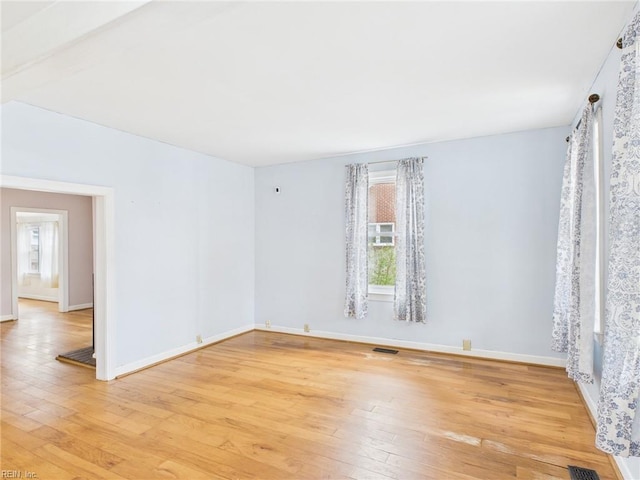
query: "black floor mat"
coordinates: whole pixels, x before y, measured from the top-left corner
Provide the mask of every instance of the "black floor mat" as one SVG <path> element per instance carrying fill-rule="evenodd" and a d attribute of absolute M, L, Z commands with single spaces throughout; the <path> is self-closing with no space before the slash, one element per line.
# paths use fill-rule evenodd
<path fill-rule="evenodd" d="M 96 363 L 95 358 L 93 358 L 94 351 L 94 347 L 87 347 L 75 350 L 65 353 L 58 355 L 56 359 L 63 362 L 70 363 L 91 368 L 96 368 Z"/>

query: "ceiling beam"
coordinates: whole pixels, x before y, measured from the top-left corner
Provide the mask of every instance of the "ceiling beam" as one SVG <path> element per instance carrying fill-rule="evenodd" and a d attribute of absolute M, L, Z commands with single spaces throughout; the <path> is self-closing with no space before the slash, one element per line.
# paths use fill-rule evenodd
<path fill-rule="evenodd" d="M 8 22 L 9 27 L 2 31 L 2 47 L 1 78 L 4 80 L 72 45 L 96 30 L 100 29 L 146 4 L 150 1 L 145 1 L 107 2 L 75 2 L 57 1 L 21 19 L 16 23 Z M 2 2 L 2 16 L 12 15 L 14 6 L 16 15 L 21 2 Z"/>

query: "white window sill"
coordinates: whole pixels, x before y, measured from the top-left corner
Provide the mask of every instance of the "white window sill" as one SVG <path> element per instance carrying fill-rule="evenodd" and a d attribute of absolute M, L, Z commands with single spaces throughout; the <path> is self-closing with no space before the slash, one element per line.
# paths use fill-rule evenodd
<path fill-rule="evenodd" d="M 370 285 L 368 292 L 368 299 L 372 301 L 385 302 L 393 302 L 394 298 L 394 286 L 380 286 Z"/>

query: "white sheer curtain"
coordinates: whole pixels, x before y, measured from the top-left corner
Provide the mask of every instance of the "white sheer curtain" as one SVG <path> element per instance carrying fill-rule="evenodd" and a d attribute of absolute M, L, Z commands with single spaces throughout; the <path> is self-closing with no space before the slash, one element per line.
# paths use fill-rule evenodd
<path fill-rule="evenodd" d="M 593 107 L 589 103 L 584 109 L 577 129 L 570 139 L 563 180 L 557 249 L 556 282 L 553 317 L 552 348 L 557 351 L 567 352 L 567 364 L 566 369 L 569 377 L 576 381 L 587 383 L 593 383 L 593 336 L 595 320 L 596 269 L 597 211 L 595 177 L 594 173 L 592 140 L 593 122 Z"/>
<path fill-rule="evenodd" d="M 59 257 L 58 222 L 40 222 L 39 237 L 41 257 L 40 262 L 40 277 L 42 286 L 50 288 L 57 288 L 59 275 L 58 266 Z"/>
<path fill-rule="evenodd" d="M 24 285 L 26 277 L 30 270 L 30 260 L 31 236 L 28 224 L 22 223 L 17 223 L 17 247 L 16 251 L 17 259 L 17 267 L 18 285 Z"/>
<path fill-rule="evenodd" d="M 637 12 L 622 38 L 622 56 L 619 77 L 614 124 L 614 136 L 610 188 L 610 242 L 602 380 L 598 409 L 596 445 L 602 450 L 615 455 L 640 457 L 640 208 L 640 12 Z"/>
<path fill-rule="evenodd" d="M 346 222 L 346 282 L 345 317 L 363 318 L 367 315 L 368 307 L 367 297 L 368 293 L 368 254 L 367 250 L 368 232 L 368 166 L 364 164 L 346 165 L 345 216 Z"/>
<path fill-rule="evenodd" d="M 424 201 L 424 187 L 423 158 L 410 158 L 398 161 L 396 185 L 396 226 L 397 230 L 396 245 L 396 280 L 394 302 L 394 312 L 396 320 L 426 323 L 426 276 L 424 246 L 424 226 L 425 222 Z"/>

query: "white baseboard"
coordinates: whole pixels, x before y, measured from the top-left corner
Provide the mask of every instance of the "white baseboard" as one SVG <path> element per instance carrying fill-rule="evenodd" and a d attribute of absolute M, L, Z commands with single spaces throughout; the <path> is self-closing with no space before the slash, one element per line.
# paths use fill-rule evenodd
<path fill-rule="evenodd" d="M 1 315 L 0 318 L 0 322 L 10 321 L 17 320 L 17 318 L 16 316 L 12 314 L 7 314 L 9 315 Z"/>
<path fill-rule="evenodd" d="M 640 477 L 632 476 L 630 463 L 632 460 L 617 456 L 609 455 L 613 459 L 622 475 L 625 480 L 638 480 Z M 586 387 L 582 384 L 578 382 L 576 384 L 581 395 L 585 403 L 591 414 L 592 418 L 597 419 L 597 405 L 596 403 L 589 393 Z"/>
<path fill-rule="evenodd" d="M 93 303 L 84 303 L 86 304 L 70 305 L 68 307 L 68 311 L 73 311 L 91 308 L 93 308 Z"/>
<path fill-rule="evenodd" d="M 36 300 L 49 302 L 58 303 L 58 297 L 57 295 L 53 297 L 42 295 L 24 294 L 20 294 L 19 297 L 20 298 Z"/>
<path fill-rule="evenodd" d="M 186 345 L 155 355 L 115 368 L 115 377 L 122 376 L 167 360 L 186 354 L 204 347 L 250 331 L 254 330 L 254 325 L 252 324 L 209 337 L 203 339 L 203 343 L 192 342 Z"/>
<path fill-rule="evenodd" d="M 349 341 L 360 343 L 374 344 L 386 347 L 406 348 L 430 352 L 443 353 L 464 356 L 527 363 L 546 366 L 563 367 L 567 366 L 565 358 L 558 358 L 496 351 L 484 350 L 474 350 L 466 351 L 459 347 L 402 340 L 346 334 L 322 331 L 317 331 L 305 332 L 301 329 L 277 326 L 272 326 L 268 328 L 262 325 L 256 325 L 255 330 L 278 332 L 322 338 Z"/>

